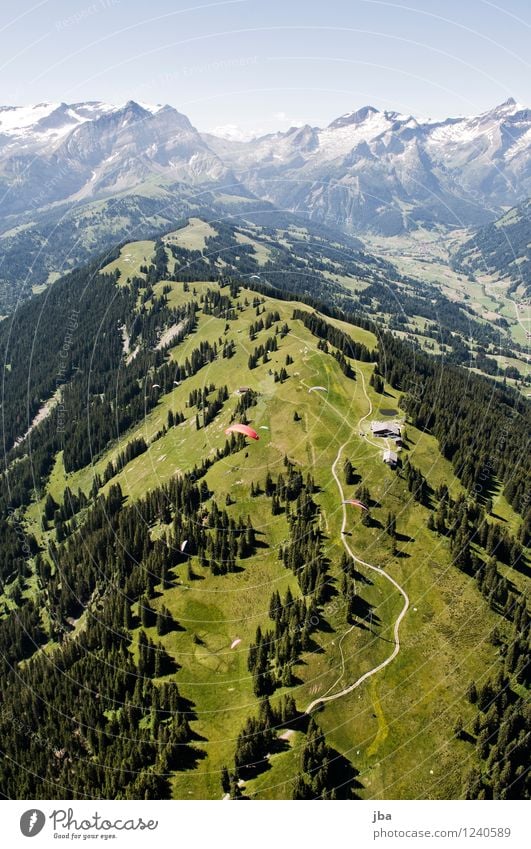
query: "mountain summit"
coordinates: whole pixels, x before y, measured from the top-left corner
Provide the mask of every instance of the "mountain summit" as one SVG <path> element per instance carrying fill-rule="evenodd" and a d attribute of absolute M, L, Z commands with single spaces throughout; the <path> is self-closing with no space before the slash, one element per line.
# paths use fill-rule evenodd
<path fill-rule="evenodd" d="M 338 117 L 325 128 L 307 128 L 303 145 L 292 131 L 268 136 L 235 146 L 223 144 L 223 159 L 255 194 L 266 197 L 278 205 L 348 229 L 362 230 L 368 228 L 388 235 L 420 225 L 456 227 L 481 224 L 491 220 L 505 208 L 531 195 L 531 112 L 511 99 L 477 116 L 450 118 L 441 121 L 423 120 L 391 111 L 381 112 L 369 105 Z M 215 151 L 222 148 L 211 136 L 208 143 Z"/>
<path fill-rule="evenodd" d="M 33 107 L 0 108 L 0 183 L 3 190 L 2 215 L 17 213 L 59 202 L 69 202 L 105 196 L 133 188 L 152 176 L 193 184 L 224 179 L 229 170 L 209 148 L 187 118 L 171 106 L 148 106 L 131 100 L 122 106 L 114 107 L 98 102 L 79 104 L 39 104 Z"/>

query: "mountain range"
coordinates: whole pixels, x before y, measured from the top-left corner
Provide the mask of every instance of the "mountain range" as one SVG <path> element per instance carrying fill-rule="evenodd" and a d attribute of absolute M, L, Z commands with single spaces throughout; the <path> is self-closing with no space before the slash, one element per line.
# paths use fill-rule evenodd
<path fill-rule="evenodd" d="M 305 126 L 239 144 L 206 137 L 209 144 L 235 172 L 247 188 L 281 207 L 304 213 L 342 228 L 360 231 L 368 228 L 388 235 L 419 226 L 431 226 L 436 223 L 451 227 L 476 225 L 489 220 L 506 205 L 511 206 L 531 194 L 531 112 L 510 99 L 498 107 L 472 118 L 451 118 L 438 122 L 424 121 L 394 112 L 381 112 L 369 106 L 342 116 L 323 129 Z"/>
<path fill-rule="evenodd" d="M 419 227 L 467 227 L 484 225 L 531 195 L 531 111 L 510 100 L 478 116 L 431 121 L 367 106 L 340 116 L 324 129 L 307 125 L 243 142 L 200 133 L 185 116 L 169 105 L 151 106 L 130 101 L 118 107 L 100 102 L 43 103 L 27 107 L 0 107 L 0 237 L 3 259 L 0 269 L 0 286 L 19 289 L 46 281 L 57 268 L 55 246 L 61 244 L 62 270 L 87 258 L 95 249 L 171 226 L 179 216 L 207 209 L 218 216 L 272 213 L 281 209 L 351 233 L 373 232 L 390 235 Z"/>

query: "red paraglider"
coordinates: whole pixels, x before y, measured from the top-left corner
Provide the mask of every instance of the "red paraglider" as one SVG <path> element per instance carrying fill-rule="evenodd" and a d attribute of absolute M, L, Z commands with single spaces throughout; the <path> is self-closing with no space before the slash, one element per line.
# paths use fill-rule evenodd
<path fill-rule="evenodd" d="M 255 440 L 259 440 L 259 436 L 255 430 L 246 425 L 241 423 L 237 423 L 230 426 L 225 430 L 225 433 L 228 434 L 235 432 L 240 433 L 246 436 Z"/>
<path fill-rule="evenodd" d="M 368 507 L 361 502 L 360 500 L 356 499 L 348 499 L 343 502 L 345 504 L 350 504 L 354 506 L 356 506 L 362 509 L 363 510 L 368 511 Z"/>

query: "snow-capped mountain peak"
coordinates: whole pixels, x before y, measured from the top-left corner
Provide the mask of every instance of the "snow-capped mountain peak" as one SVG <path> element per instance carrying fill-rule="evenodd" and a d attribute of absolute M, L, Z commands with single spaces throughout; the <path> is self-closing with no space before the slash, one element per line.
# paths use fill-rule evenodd
<path fill-rule="evenodd" d="M 74 129 L 87 122 L 93 121 L 102 116 L 111 113 L 114 107 L 108 104 L 100 102 L 69 104 L 62 102 L 47 102 L 33 106 L 11 107 L 0 107 L 0 158 L 13 155 L 24 155 L 50 153 L 58 147 Z"/>
<path fill-rule="evenodd" d="M 505 101 L 482 114 L 487 115 L 498 116 L 515 114 L 515 112 L 520 111 L 523 107 L 512 97 L 510 97 Z"/>
<path fill-rule="evenodd" d="M 512 206 L 531 194 L 531 112 L 510 98 L 503 103 L 476 116 L 426 120 L 394 111 L 381 111 L 370 105 L 341 115 L 324 128 L 307 127 L 295 132 L 279 133 L 233 146 L 224 142 L 222 156 L 252 191 L 273 201 L 280 206 L 349 228 L 372 228 L 386 232 L 396 232 L 420 222 L 427 224 L 439 223 L 451 226 L 480 223 L 488 220 L 505 205 Z M 209 138 L 210 146 L 222 152 L 215 139 Z"/>
<path fill-rule="evenodd" d="M 66 136 L 73 128 L 82 124 L 95 121 L 104 116 L 120 113 L 124 115 L 123 120 L 127 122 L 150 117 L 166 110 L 173 110 L 172 106 L 155 105 L 128 100 L 124 105 L 116 106 L 98 101 L 93 101 L 70 104 L 63 102 L 45 102 L 30 106 L 0 106 L 0 145 L 16 141 L 21 142 L 30 147 L 41 147 L 47 144 L 52 146 Z"/>
<path fill-rule="evenodd" d="M 475 116 L 424 120 L 392 110 L 380 111 L 370 104 L 343 114 L 321 129 L 308 124 L 245 141 L 200 134 L 186 117 L 170 105 L 128 101 L 117 107 L 100 101 L 77 103 L 54 102 L 22 107 L 0 107 L 0 181 L 3 189 L 2 214 L 11 215 L 53 203 L 86 200 L 128 191 L 149 179 L 176 186 L 210 182 L 229 181 L 283 207 L 353 229 L 372 228 L 392 233 L 419 223 L 452 226 L 481 223 L 531 195 L 531 111 L 510 99 Z"/>
<path fill-rule="evenodd" d="M 369 118 L 379 113 L 379 110 L 369 105 L 367 105 L 357 110 L 346 113 L 332 121 L 327 127 L 330 129 L 340 128 L 344 126 L 359 124 L 365 121 Z"/>
<path fill-rule="evenodd" d="M 15 214 L 29 208 L 43 207 L 52 203 L 86 200 L 132 189 L 154 175 L 162 181 L 179 181 L 186 184 L 224 179 L 230 171 L 204 141 L 187 117 L 169 105 L 139 103 L 131 99 L 119 107 L 96 101 L 68 104 L 63 102 L 21 107 L 0 107 L 0 180 L 4 189 L 1 211 L 5 214 Z"/>

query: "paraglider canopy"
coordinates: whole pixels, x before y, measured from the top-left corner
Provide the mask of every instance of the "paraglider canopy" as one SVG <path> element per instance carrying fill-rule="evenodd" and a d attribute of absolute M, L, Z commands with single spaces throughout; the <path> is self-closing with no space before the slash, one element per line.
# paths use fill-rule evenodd
<path fill-rule="evenodd" d="M 182 552 L 184 552 L 186 548 L 188 541 L 189 540 L 185 540 L 181 543 L 180 550 Z"/>
<path fill-rule="evenodd" d="M 326 392 L 328 391 L 326 387 L 322 386 L 313 386 L 307 391 L 310 393 L 317 390 Z"/>
<path fill-rule="evenodd" d="M 348 499 L 343 502 L 345 504 L 350 504 L 354 506 L 356 506 L 366 511 L 368 511 L 368 507 L 361 502 L 360 500 L 356 499 Z"/>
<path fill-rule="evenodd" d="M 255 440 L 259 440 L 259 437 L 256 431 L 247 425 L 242 423 L 238 423 L 230 426 L 225 430 L 225 433 L 228 434 L 235 432 L 240 433 L 246 436 Z"/>

